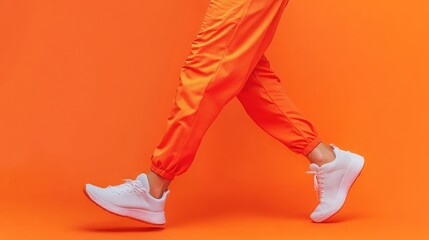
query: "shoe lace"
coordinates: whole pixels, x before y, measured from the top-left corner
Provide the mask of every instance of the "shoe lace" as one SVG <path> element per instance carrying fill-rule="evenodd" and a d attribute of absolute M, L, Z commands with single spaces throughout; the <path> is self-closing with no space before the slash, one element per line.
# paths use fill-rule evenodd
<path fill-rule="evenodd" d="M 325 176 L 323 171 L 319 171 L 313 170 L 312 171 L 308 171 L 305 173 L 310 174 L 314 174 L 314 188 L 316 192 L 317 196 L 317 199 L 321 202 L 323 201 L 324 197 L 324 180 Z"/>
<path fill-rule="evenodd" d="M 109 188 L 114 192 L 118 194 L 129 193 L 142 192 L 146 192 L 146 190 L 142 188 L 141 187 L 141 182 L 137 181 L 139 180 L 124 179 L 122 180 L 126 182 L 119 185 L 113 186 L 110 185 L 106 188 Z"/>

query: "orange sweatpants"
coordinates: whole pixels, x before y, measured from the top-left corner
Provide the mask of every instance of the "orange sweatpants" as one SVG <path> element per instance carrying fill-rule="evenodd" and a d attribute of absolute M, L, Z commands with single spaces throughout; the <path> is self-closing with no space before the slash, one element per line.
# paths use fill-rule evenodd
<path fill-rule="evenodd" d="M 196 37 L 192 42 L 190 53 L 181 69 L 180 79 L 167 123 L 167 128 L 164 136 L 151 157 L 152 164 L 150 169 L 161 176 L 171 180 L 183 173 L 190 167 L 202 139 L 207 130 L 224 107 L 232 98 L 237 97 L 251 118 L 266 132 L 283 143 L 294 152 L 306 155 L 319 144 L 320 140 L 313 125 L 304 117 L 288 98 L 278 78 L 270 68 L 270 64 L 264 53 L 271 42 L 283 11 L 287 4 L 288 0 L 210 0 L 200 29 Z"/>

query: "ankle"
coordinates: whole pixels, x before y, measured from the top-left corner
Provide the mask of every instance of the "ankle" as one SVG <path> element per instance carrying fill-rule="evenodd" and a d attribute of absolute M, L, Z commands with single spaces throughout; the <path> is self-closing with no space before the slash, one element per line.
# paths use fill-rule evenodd
<path fill-rule="evenodd" d="M 157 174 L 152 171 L 149 171 L 149 173 L 147 175 L 149 183 L 149 189 L 150 187 L 149 194 L 155 198 L 161 198 L 164 192 L 168 190 L 168 187 L 171 181 L 171 180 L 164 178 Z"/>
<path fill-rule="evenodd" d="M 313 163 L 319 166 L 323 166 L 322 165 L 333 161 L 334 159 L 335 161 L 335 155 L 332 148 L 327 146 L 323 143 L 320 143 L 317 147 L 312 150 L 307 156 L 307 157 L 311 163 Z"/>
<path fill-rule="evenodd" d="M 168 188 L 157 189 L 153 189 L 151 188 L 149 192 L 150 195 L 155 198 L 159 199 L 163 196 L 164 192 L 168 190 Z"/>

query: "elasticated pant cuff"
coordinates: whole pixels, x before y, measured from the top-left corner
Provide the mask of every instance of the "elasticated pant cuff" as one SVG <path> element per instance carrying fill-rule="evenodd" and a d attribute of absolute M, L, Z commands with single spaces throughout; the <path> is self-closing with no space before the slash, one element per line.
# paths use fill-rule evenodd
<path fill-rule="evenodd" d="M 169 180 L 173 180 L 175 177 L 175 175 L 155 166 L 156 165 L 151 165 L 150 170 L 154 172 L 162 177 L 167 179 Z"/>
<path fill-rule="evenodd" d="M 312 140 L 302 152 L 303 155 L 306 156 L 321 142 L 321 139 L 317 136 L 316 138 Z"/>

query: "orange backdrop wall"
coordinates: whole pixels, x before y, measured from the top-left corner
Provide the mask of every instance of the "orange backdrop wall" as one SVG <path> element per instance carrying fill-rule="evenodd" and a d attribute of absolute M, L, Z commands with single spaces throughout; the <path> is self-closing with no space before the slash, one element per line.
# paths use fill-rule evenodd
<path fill-rule="evenodd" d="M 72 236 L 82 230 L 97 229 L 97 223 L 124 226 L 129 223 L 96 209 L 82 194 L 83 185 L 88 182 L 98 185 L 119 184 L 123 178 L 133 178 L 150 167 L 149 158 L 164 132 L 180 69 L 202 20 L 208 0 L 154 1 L 82 1 L 23 1 L 1 0 L 0 5 L 0 159 L 1 193 L 0 204 L 2 232 L 11 239 L 30 236 Z M 429 160 L 426 156 L 429 115 L 428 110 L 429 70 L 429 3 L 423 0 L 403 1 L 390 0 L 334 1 L 290 0 L 267 55 L 290 97 L 306 116 L 313 121 L 324 142 L 357 152 L 366 157 L 366 166 L 335 222 L 349 222 L 335 232 L 360 236 L 377 236 L 400 233 L 423 236 L 426 232 L 429 197 L 427 193 Z M 312 176 L 305 174 L 309 164 L 304 157 L 294 154 L 259 128 L 246 114 L 239 102 L 233 99 L 206 133 L 192 167 L 171 184 L 172 193 L 167 202 L 167 219 L 176 229 L 176 238 L 187 236 L 178 228 L 197 225 L 205 219 L 229 219 L 233 216 L 268 216 L 301 222 L 299 227 L 288 231 L 295 234 L 326 233 L 329 229 L 308 224 L 308 216 L 316 205 Z M 242 225 L 252 233 L 252 223 Z"/>

